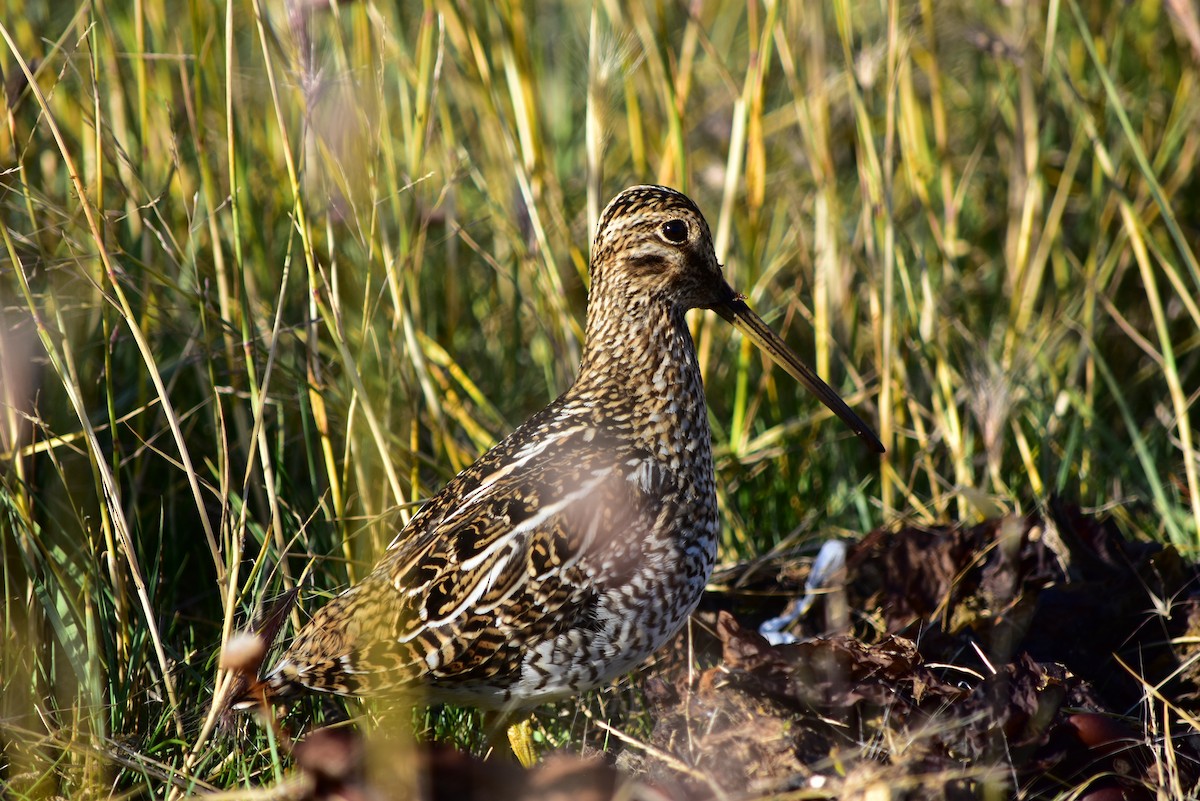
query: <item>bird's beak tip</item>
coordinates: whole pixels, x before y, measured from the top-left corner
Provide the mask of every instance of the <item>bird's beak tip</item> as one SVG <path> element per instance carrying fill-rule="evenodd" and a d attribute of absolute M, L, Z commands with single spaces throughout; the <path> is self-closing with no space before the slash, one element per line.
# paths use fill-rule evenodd
<path fill-rule="evenodd" d="M 729 293 L 728 298 L 713 304 L 710 308 L 728 322 L 748 336 L 774 360 L 818 398 L 856 433 L 873 452 L 882 454 L 887 451 L 876 435 L 813 370 L 804 363 L 765 322 L 754 313 L 745 302 L 745 296 L 726 285 Z"/>

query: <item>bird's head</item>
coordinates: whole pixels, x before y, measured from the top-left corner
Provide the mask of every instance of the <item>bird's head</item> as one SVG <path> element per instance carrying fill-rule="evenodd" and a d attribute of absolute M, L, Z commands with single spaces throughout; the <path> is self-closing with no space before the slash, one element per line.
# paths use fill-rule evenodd
<path fill-rule="evenodd" d="M 621 306 L 624 313 L 634 313 L 649 300 L 682 309 L 710 308 L 745 334 L 851 427 L 872 451 L 881 453 L 885 450 L 874 433 L 813 370 L 795 355 L 779 336 L 748 307 L 743 296 L 728 285 L 717 259 L 709 226 L 695 203 L 681 192 L 664 186 L 640 185 L 626 189 L 607 204 L 598 223 L 591 256 L 592 304 Z"/>
<path fill-rule="evenodd" d="M 724 278 L 715 254 L 711 232 L 705 219 L 693 201 L 681 192 L 662 186 L 643 185 L 629 188 L 617 195 L 605 208 L 599 220 L 592 250 L 591 269 L 593 282 L 618 283 L 640 296 L 648 296 L 674 304 L 683 309 L 712 306 L 734 295 Z M 627 294 L 615 291 L 614 296 Z"/>

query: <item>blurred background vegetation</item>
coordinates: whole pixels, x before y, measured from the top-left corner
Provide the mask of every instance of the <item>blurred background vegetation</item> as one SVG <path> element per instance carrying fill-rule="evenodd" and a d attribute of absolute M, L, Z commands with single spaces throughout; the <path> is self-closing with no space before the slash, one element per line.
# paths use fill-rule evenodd
<path fill-rule="evenodd" d="M 1029 511 L 1056 495 L 1114 513 L 1128 532 L 1199 553 L 1200 507 L 1195 410 L 1200 389 L 1199 22 L 1189 0 L 985 2 L 436 0 L 422 2 L 7 0 L 0 14 L 4 92 L 0 105 L 0 531 L 5 599 L 0 667 L 0 777 L 10 798 L 131 792 L 147 795 L 264 780 L 280 769 L 273 742 L 256 728 L 219 747 L 209 709 L 221 643 L 277 593 L 299 584 L 306 610 L 366 571 L 403 516 L 494 441 L 569 385 L 580 353 L 589 237 L 599 207 L 627 184 L 657 181 L 687 190 L 706 211 L 731 283 L 878 429 L 890 452 L 879 463 L 849 432 L 712 315 L 694 315 L 714 427 L 725 562 L 885 526 Z"/>

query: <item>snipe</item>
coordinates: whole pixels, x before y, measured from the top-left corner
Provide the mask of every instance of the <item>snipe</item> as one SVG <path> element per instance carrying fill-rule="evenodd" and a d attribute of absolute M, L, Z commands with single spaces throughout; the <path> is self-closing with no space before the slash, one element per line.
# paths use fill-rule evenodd
<path fill-rule="evenodd" d="M 702 381 L 685 315 L 690 308 L 710 308 L 744 332 L 835 412 L 877 453 L 884 449 L 869 427 L 757 317 L 723 278 L 707 224 L 697 206 L 681 192 L 658 186 L 634 186 L 612 200 L 601 215 L 592 250 L 585 351 L 578 378 L 572 387 L 452 480 L 423 506 L 399 534 L 369 576 L 320 609 L 263 679 L 277 697 L 305 690 L 345 694 L 374 693 L 407 686 L 423 689 L 431 699 L 509 712 L 591 689 L 633 668 L 678 631 L 696 606 L 713 568 L 719 526 L 709 428 Z"/>

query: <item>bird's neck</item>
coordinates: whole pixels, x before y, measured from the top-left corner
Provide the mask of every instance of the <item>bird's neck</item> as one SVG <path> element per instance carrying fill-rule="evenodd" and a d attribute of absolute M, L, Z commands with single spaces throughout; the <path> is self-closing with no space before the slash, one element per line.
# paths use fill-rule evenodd
<path fill-rule="evenodd" d="M 681 435 L 696 439 L 704 454 L 709 452 L 710 436 L 702 381 L 692 339 L 683 309 L 647 295 L 625 298 L 619 303 L 611 303 L 612 293 L 592 295 L 609 299 L 603 306 L 589 302 L 585 352 L 579 376 L 568 394 L 609 419 L 609 425 L 625 417 L 640 430 L 634 435 L 656 449 L 681 447 L 672 441 Z"/>

